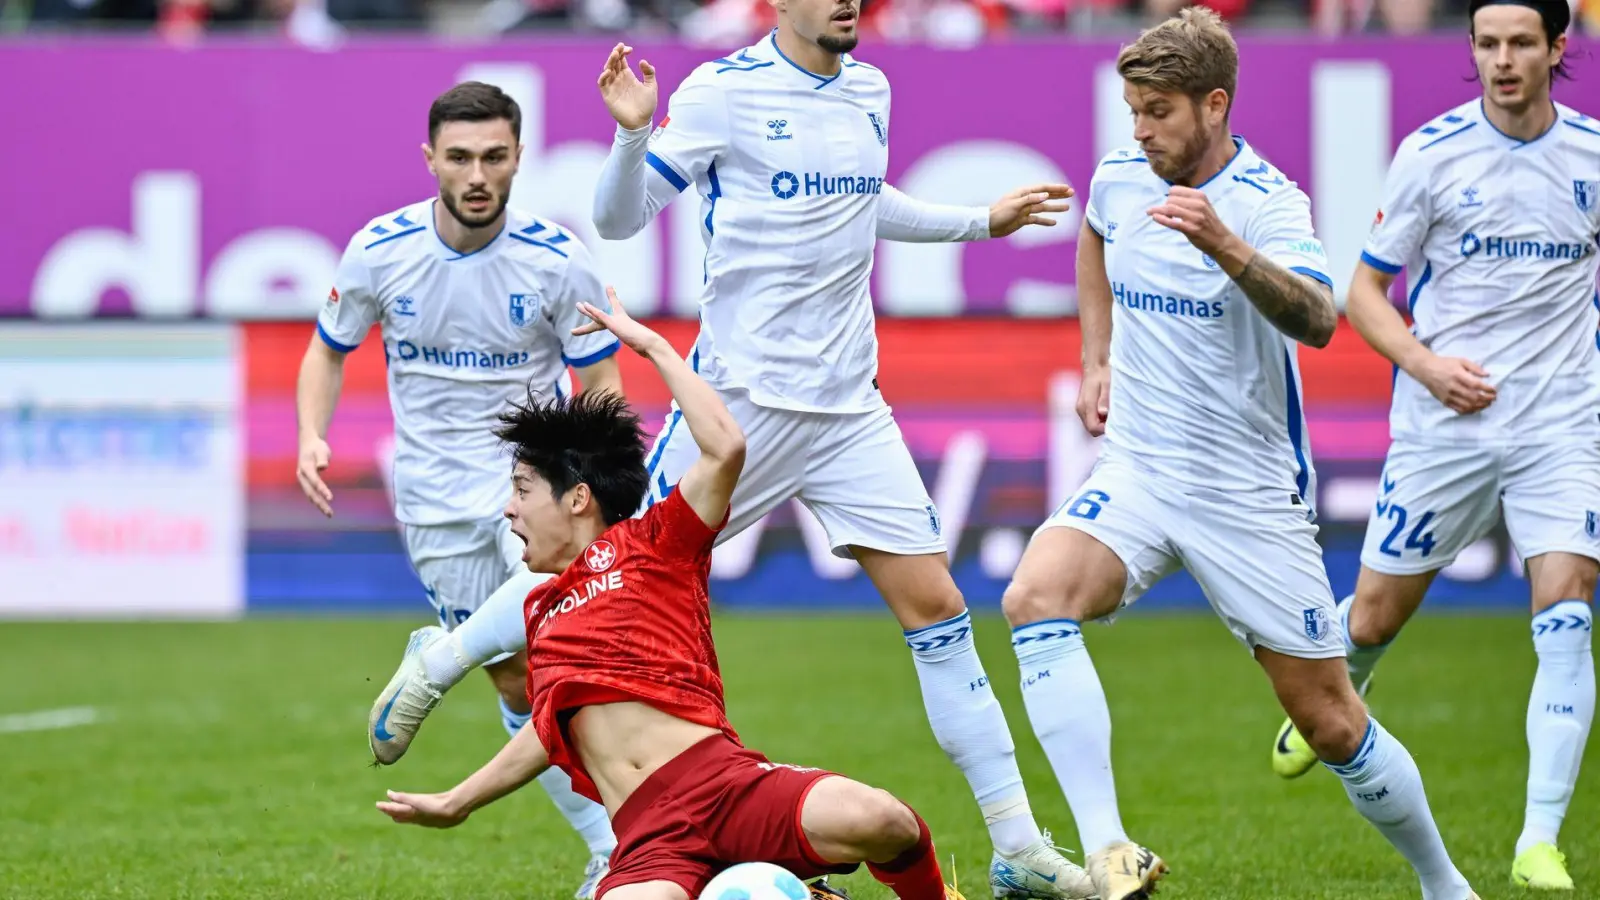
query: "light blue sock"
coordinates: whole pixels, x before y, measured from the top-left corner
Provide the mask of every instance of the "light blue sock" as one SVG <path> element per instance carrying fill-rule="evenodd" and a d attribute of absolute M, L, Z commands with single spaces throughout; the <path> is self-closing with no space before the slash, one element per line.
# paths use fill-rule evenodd
<path fill-rule="evenodd" d="M 1367 731 L 1354 757 L 1342 765 L 1326 764 L 1327 768 L 1340 778 L 1352 803 L 1414 867 L 1420 879 L 1424 900 L 1465 900 L 1472 894 L 1468 883 L 1451 861 L 1428 805 L 1420 773 L 1410 753 L 1374 719 L 1369 718 Z"/>
<path fill-rule="evenodd" d="M 1051 619 L 1016 627 L 1011 638 L 1021 671 L 1023 699 L 1033 728 L 1050 762 L 1079 829 L 1081 846 L 1085 856 L 1128 839 L 1120 818 L 1111 763 L 1111 723 L 1106 697 L 1082 636 L 1079 623 L 1070 619 Z"/>
<path fill-rule="evenodd" d="M 970 614 L 965 613 L 927 627 L 905 632 L 905 639 L 912 652 L 928 719 L 938 744 L 963 772 L 983 813 L 995 849 L 1003 854 L 1014 854 L 1042 838 L 1032 815 L 1002 708 L 995 697 L 973 642 Z"/>
<path fill-rule="evenodd" d="M 508 706 L 502 696 L 498 701 L 503 726 L 509 736 L 514 737 L 529 721 L 532 713 L 520 713 L 513 710 Z"/>
<path fill-rule="evenodd" d="M 558 768 L 552 767 L 537 777 L 538 781 L 567 820 L 583 839 L 592 855 L 607 855 L 615 848 L 616 842 L 605 807 L 575 793 L 569 776 Z M 529 722 L 531 715 L 512 711 L 501 697 L 499 702 L 503 726 L 512 737 Z"/>
<path fill-rule="evenodd" d="M 1578 599 L 1560 601 L 1532 619 L 1533 641 L 1539 663 L 1531 692 L 1525 728 L 1530 753 L 1524 828 L 1515 846 L 1518 855 L 1539 843 L 1556 844 L 1574 790 L 1594 714 L 1596 699 L 1596 682 L 1591 648 L 1592 610 L 1588 604 Z"/>

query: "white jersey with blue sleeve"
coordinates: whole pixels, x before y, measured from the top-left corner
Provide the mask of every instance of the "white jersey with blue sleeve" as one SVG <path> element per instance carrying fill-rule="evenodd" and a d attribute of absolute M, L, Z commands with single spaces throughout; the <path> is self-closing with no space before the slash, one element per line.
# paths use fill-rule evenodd
<path fill-rule="evenodd" d="M 458 254 L 436 232 L 432 198 L 375 219 L 352 238 L 339 265 L 333 288 L 319 315 L 317 333 L 326 344 L 341 353 L 355 351 L 373 325 L 381 325 L 396 442 L 393 478 L 399 522 L 420 526 L 493 519 L 509 494 L 510 460 L 492 430 L 511 401 L 525 401 L 529 395 L 571 395 L 568 366 L 583 368 L 616 353 L 619 344 L 608 331 L 574 338 L 570 331 L 585 320 L 575 305 L 583 300 L 607 309 L 605 293 L 586 247 L 558 225 L 509 208 L 505 228 L 492 242 L 474 253 Z"/>
<path fill-rule="evenodd" d="M 1546 442 L 1572 436 L 1600 437 L 1600 295 L 1595 286 L 1600 263 L 1600 122 L 1557 103 L 1555 125 L 1544 135 L 1526 142 L 1504 135 L 1484 116 L 1480 98 L 1454 108 L 1408 136 L 1398 148 L 1388 176 L 1383 204 L 1361 258 L 1365 264 L 1389 275 L 1407 271 L 1407 303 L 1417 339 L 1437 355 L 1466 358 L 1484 367 L 1498 394 L 1493 405 L 1464 417 L 1438 402 L 1420 382 L 1397 370 L 1390 429 L 1396 441 L 1498 445 Z"/>
<path fill-rule="evenodd" d="M 690 360 L 702 377 L 720 389 L 743 389 L 758 406 L 809 412 L 861 413 L 884 406 L 876 386 L 877 346 L 870 282 L 876 240 L 970 240 L 988 236 L 988 209 L 917 204 L 885 184 L 889 147 L 890 87 L 882 71 L 846 56 L 837 76 L 818 76 L 787 59 L 772 38 L 696 68 L 670 97 L 667 116 L 655 131 L 619 129 L 596 192 L 595 222 L 600 235 L 612 240 L 634 234 L 670 201 L 692 186 L 701 199 L 702 235 L 706 245 L 699 335 Z"/>
<path fill-rule="evenodd" d="M 1101 161 L 1092 180 L 1086 221 L 1105 241 L 1105 270 L 1112 291 L 1111 394 L 1105 456 L 1195 488 L 1227 493 L 1236 502 L 1281 506 L 1290 495 L 1308 507 L 1315 502 L 1315 479 L 1302 405 L 1296 344 L 1261 315 L 1233 280 L 1180 233 L 1156 223 L 1146 211 L 1164 201 L 1169 189 L 1137 149 L 1115 151 Z M 1201 186 L 1223 223 L 1269 260 L 1330 286 L 1324 249 L 1314 234 L 1309 199 L 1296 185 L 1259 156 L 1241 138 L 1234 138 L 1237 153 L 1223 170 Z"/>

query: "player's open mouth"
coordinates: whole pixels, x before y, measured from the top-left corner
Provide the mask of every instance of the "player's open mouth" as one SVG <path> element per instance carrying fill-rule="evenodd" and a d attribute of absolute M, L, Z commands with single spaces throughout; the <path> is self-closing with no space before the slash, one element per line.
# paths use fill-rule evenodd
<path fill-rule="evenodd" d="M 1503 94 L 1513 93 L 1520 87 L 1521 79 L 1513 77 L 1514 78 L 1498 78 L 1494 80 L 1494 85 L 1497 91 Z"/>
<path fill-rule="evenodd" d="M 854 24 L 857 19 L 857 12 L 853 9 L 846 9 L 836 12 L 832 18 L 833 23 L 848 24 Z"/>

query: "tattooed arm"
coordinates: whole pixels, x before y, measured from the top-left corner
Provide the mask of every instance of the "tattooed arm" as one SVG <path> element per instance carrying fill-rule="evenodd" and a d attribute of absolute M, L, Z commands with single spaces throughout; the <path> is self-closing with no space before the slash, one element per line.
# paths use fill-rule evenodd
<path fill-rule="evenodd" d="M 1337 312 L 1331 288 L 1307 275 L 1294 272 L 1274 262 L 1236 238 L 1247 254 L 1247 260 L 1237 272 L 1229 271 L 1230 276 L 1266 319 L 1287 336 L 1315 348 L 1323 348 L 1330 342 L 1337 324 Z"/>
<path fill-rule="evenodd" d="M 1264 207 L 1251 224 L 1256 230 L 1255 246 L 1236 234 L 1221 221 L 1203 191 L 1181 186 L 1172 186 L 1166 201 L 1148 212 L 1160 224 L 1183 233 L 1193 245 L 1210 256 L 1240 288 L 1262 315 L 1284 334 L 1317 349 L 1329 344 L 1338 321 L 1324 251 L 1312 232 L 1309 203 L 1298 190 L 1274 196 L 1274 206 Z M 1273 256 L 1301 263 L 1288 265 L 1275 261 L 1266 251 L 1269 246 Z"/>

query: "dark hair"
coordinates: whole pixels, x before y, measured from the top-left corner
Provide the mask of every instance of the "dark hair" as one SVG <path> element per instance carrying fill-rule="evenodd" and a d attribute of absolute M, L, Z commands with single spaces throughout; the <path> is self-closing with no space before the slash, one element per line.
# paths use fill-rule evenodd
<path fill-rule="evenodd" d="M 1565 34 L 1570 26 L 1572 12 L 1567 0 L 1469 0 L 1468 10 L 1469 22 L 1469 33 L 1475 38 L 1475 13 L 1488 6 L 1499 5 L 1515 5 L 1531 9 L 1539 15 L 1547 40 L 1547 46 L 1553 48 L 1555 40 Z M 1572 76 L 1564 56 L 1551 70 L 1552 82 L 1559 79 L 1570 79 Z M 1473 80 L 1479 80 L 1475 64 Z"/>
<path fill-rule="evenodd" d="M 554 495 L 559 498 L 580 483 L 587 484 L 608 526 L 632 517 L 649 491 L 645 438 L 639 417 L 622 397 L 607 391 L 585 392 L 569 399 L 541 399 L 530 393 L 528 403 L 518 404 L 498 417 L 503 424 L 494 431 L 497 437 L 510 444 L 515 461 L 526 465 L 550 484 Z"/>
<path fill-rule="evenodd" d="M 480 122 L 503 119 L 509 122 L 513 134 L 520 142 L 521 111 L 517 103 L 500 88 L 481 82 L 460 83 L 439 96 L 430 107 L 428 126 L 429 142 L 434 144 L 439 129 L 444 123 L 457 121 Z"/>

